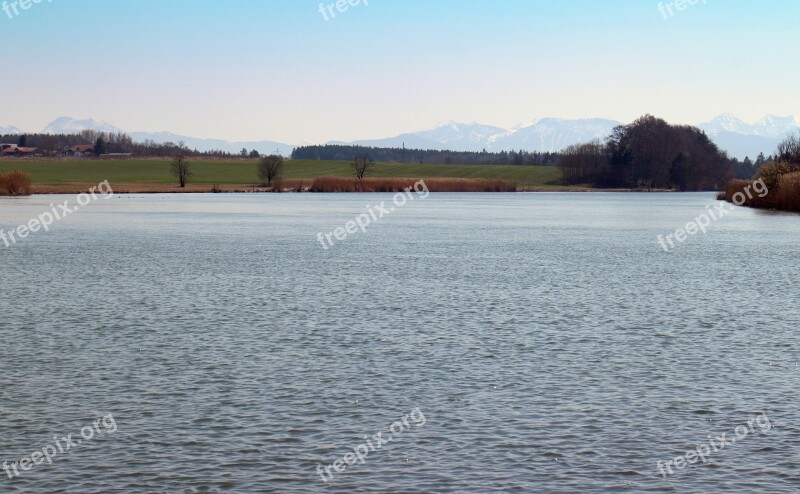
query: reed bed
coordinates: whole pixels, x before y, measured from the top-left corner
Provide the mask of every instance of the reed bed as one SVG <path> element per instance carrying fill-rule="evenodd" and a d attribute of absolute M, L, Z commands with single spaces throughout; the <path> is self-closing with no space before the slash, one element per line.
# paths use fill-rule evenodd
<path fill-rule="evenodd" d="M 796 172 L 783 175 L 780 178 L 780 184 L 775 198 L 776 204 L 776 208 L 785 211 L 795 211 L 800 212 L 800 172 Z"/>
<path fill-rule="evenodd" d="M 0 196 L 28 196 L 32 194 L 32 185 L 30 177 L 30 173 L 19 171 L 13 171 L 1 174 L 0 175 Z"/>
<path fill-rule="evenodd" d="M 740 192 L 746 199 L 744 206 L 765 209 L 775 209 L 785 211 L 793 211 L 800 212 L 800 172 L 795 172 L 781 175 L 773 181 L 774 185 L 769 189 L 769 192 L 763 198 L 752 192 L 752 181 L 744 180 L 734 180 L 728 184 L 725 191 L 719 198 L 733 203 L 733 196 Z M 750 185 L 752 198 L 748 198 L 745 189 Z"/>
<path fill-rule="evenodd" d="M 353 178 L 343 177 L 319 177 L 314 180 L 310 188 L 310 192 L 323 192 L 327 193 L 346 192 L 401 192 L 413 187 L 420 182 L 420 179 L 408 178 L 366 178 L 360 181 Z M 429 192 L 517 192 L 516 182 L 499 179 L 469 179 L 447 178 L 432 178 L 423 180 Z"/>

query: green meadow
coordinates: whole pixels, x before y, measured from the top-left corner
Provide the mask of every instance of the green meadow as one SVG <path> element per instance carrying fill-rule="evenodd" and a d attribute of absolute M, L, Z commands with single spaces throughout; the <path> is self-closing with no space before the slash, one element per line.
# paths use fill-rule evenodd
<path fill-rule="evenodd" d="M 135 159 L 131 160 L 72 160 L 50 161 L 22 160 L 0 160 L 0 173 L 14 170 L 29 171 L 34 185 L 61 185 L 99 183 L 106 180 L 113 184 L 152 183 L 173 183 L 177 181 L 170 173 L 170 161 L 155 159 Z M 515 180 L 520 186 L 539 187 L 557 186 L 561 175 L 559 168 L 500 165 L 460 165 L 377 163 L 370 176 L 384 178 L 480 178 Z M 257 160 L 193 160 L 191 164 L 190 184 L 200 184 L 241 185 L 258 183 Z M 324 176 L 353 176 L 349 162 L 305 160 L 288 160 L 283 174 L 286 179 L 308 179 Z"/>

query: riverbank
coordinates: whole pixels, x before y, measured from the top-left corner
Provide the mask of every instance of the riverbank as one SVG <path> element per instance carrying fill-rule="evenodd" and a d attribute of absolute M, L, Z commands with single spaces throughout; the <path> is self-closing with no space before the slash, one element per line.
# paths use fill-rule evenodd
<path fill-rule="evenodd" d="M 115 192 L 126 194 L 204 193 L 260 193 L 273 192 L 273 188 L 258 186 L 257 159 L 232 159 L 228 160 L 198 159 L 191 162 L 192 175 L 186 188 L 180 188 L 175 178 L 170 175 L 170 163 L 167 159 L 148 158 L 128 160 L 69 159 L 49 160 L 0 160 L 0 171 L 20 170 L 31 174 L 34 194 L 79 194 L 106 180 L 111 184 Z M 435 191 L 469 192 L 498 191 L 497 186 L 487 187 L 486 181 L 503 181 L 507 184 L 515 183 L 518 192 L 668 192 L 664 190 L 630 189 L 600 189 L 585 185 L 561 186 L 561 170 L 555 167 L 532 166 L 377 163 L 371 173 L 370 179 L 411 182 L 421 179 L 433 184 L 433 180 L 484 181 L 482 189 L 464 182 L 459 186 L 439 187 Z M 333 177 L 353 183 L 352 169 L 348 161 L 287 160 L 285 165 L 282 192 L 312 191 L 314 180 Z M 353 186 L 348 190 L 338 187 L 340 192 L 357 192 Z M 508 192 L 509 186 L 505 185 L 499 188 Z"/>
<path fill-rule="evenodd" d="M 757 181 L 741 180 L 734 180 L 728 184 L 725 191 L 719 195 L 719 199 L 739 205 L 760 209 L 767 209 L 790 212 L 800 212 L 800 172 L 795 172 L 772 176 L 768 174 Z M 752 190 L 759 191 L 759 186 L 763 187 L 764 194 L 753 194 Z"/>
<path fill-rule="evenodd" d="M 108 180 L 112 185 L 129 188 L 133 191 L 165 192 L 177 188 L 177 181 L 170 173 L 170 159 L 153 159 L 120 160 L 78 159 L 47 160 L 0 159 L 0 172 L 18 170 L 30 173 L 33 185 L 52 189 L 58 186 L 72 187 L 68 192 L 73 192 L 76 185 L 95 184 Z M 517 183 L 522 187 L 545 187 L 560 186 L 562 172 L 556 167 L 498 165 L 436 164 L 402 163 L 376 163 L 369 176 L 374 178 L 439 179 L 499 179 Z M 239 159 L 219 160 L 191 160 L 191 174 L 188 185 L 206 193 L 216 184 L 221 190 L 252 191 L 252 184 L 260 183 L 258 172 L 258 159 Z M 286 160 L 282 176 L 287 180 L 311 180 L 322 177 L 353 177 L 353 169 L 348 161 Z"/>
<path fill-rule="evenodd" d="M 361 181 L 342 177 L 321 177 L 313 180 L 297 179 L 283 181 L 272 187 L 248 184 L 196 185 L 189 184 L 184 189 L 176 185 L 153 183 L 110 183 L 116 194 L 224 193 L 287 193 L 296 192 L 325 193 L 398 192 L 415 187 L 423 187 L 432 192 L 517 192 L 516 183 L 498 179 L 419 179 L 397 178 L 388 179 L 366 178 Z M 55 194 L 79 194 L 87 191 L 97 184 L 82 183 L 80 184 L 42 185 L 33 187 L 33 193 L 42 195 Z"/>
<path fill-rule="evenodd" d="M 167 184 L 151 183 L 112 184 L 115 194 L 213 194 L 217 193 L 230 194 L 259 193 L 276 193 L 272 188 L 243 184 L 203 185 L 188 185 L 184 188 Z M 518 187 L 516 192 L 533 193 L 550 193 L 557 192 L 580 193 L 620 192 L 633 193 L 659 193 L 676 192 L 671 190 L 621 189 L 602 189 L 587 187 L 563 186 L 552 186 L 548 187 Z M 33 195 L 76 195 L 87 192 L 98 184 L 83 183 L 79 184 L 43 185 L 33 186 Z M 296 186 L 287 186 L 281 191 L 286 193 L 311 192 L 311 180 L 306 180 L 302 189 Z M 481 192 L 479 191 L 471 191 L 458 190 L 450 192 Z M 432 192 L 444 192 L 441 190 L 432 190 Z M 360 191 L 346 191 L 354 194 Z"/>

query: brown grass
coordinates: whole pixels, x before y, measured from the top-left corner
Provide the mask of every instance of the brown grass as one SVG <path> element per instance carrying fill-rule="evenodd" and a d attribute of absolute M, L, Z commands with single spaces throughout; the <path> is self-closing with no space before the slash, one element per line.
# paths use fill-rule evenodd
<path fill-rule="evenodd" d="M 775 199 L 775 208 L 786 211 L 796 211 L 800 212 L 800 172 L 796 172 L 780 176 L 780 184 Z"/>
<path fill-rule="evenodd" d="M 0 174 L 0 196 L 28 196 L 32 194 L 32 186 L 30 177 L 30 173 L 18 171 L 13 171 L 6 173 Z"/>
<path fill-rule="evenodd" d="M 747 199 L 743 205 L 754 208 L 769 209 L 775 209 L 785 211 L 795 211 L 800 212 L 800 172 L 796 172 L 780 175 L 771 180 L 773 184 L 768 193 L 762 198 L 752 191 L 752 181 L 744 180 L 734 180 L 728 184 L 726 190 L 719 198 L 733 203 L 733 197 L 738 193 L 742 193 Z M 745 191 L 749 185 L 751 188 L 751 199 Z"/>
<path fill-rule="evenodd" d="M 360 181 L 353 178 L 341 177 L 320 177 L 313 180 L 310 190 L 314 192 L 401 192 L 413 187 L 421 180 L 409 178 L 366 178 Z M 430 192 L 515 192 L 517 188 L 517 183 L 500 179 L 468 179 L 446 178 L 430 178 L 423 181 Z"/>

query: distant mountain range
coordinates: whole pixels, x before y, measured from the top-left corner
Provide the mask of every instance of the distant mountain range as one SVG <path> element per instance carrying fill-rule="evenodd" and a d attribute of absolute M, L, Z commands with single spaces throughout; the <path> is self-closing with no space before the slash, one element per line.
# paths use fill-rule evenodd
<path fill-rule="evenodd" d="M 135 141 L 142 142 L 149 140 L 159 144 L 167 142 L 180 143 L 182 140 L 188 148 L 203 151 L 219 150 L 236 154 L 243 149 L 252 150 L 257 150 L 263 154 L 270 154 L 277 152 L 282 155 L 290 155 L 295 146 L 268 140 L 258 141 L 252 141 L 234 142 L 217 139 L 206 139 L 183 136 L 168 132 L 153 133 L 145 132 L 131 132 L 127 134 Z"/>
<path fill-rule="evenodd" d="M 406 134 L 384 139 L 355 141 L 351 144 L 379 147 L 400 147 L 405 143 L 406 148 L 415 148 L 460 151 L 502 151 L 521 150 L 545 152 L 553 152 L 561 150 L 569 145 L 607 137 L 615 127 L 622 124 L 614 120 L 597 119 L 569 120 L 546 118 L 534 122 L 528 125 L 522 125 L 510 130 L 479 124 L 448 123 L 433 130 Z"/>
<path fill-rule="evenodd" d="M 91 130 L 110 133 L 124 133 L 123 130 L 106 122 L 91 119 L 77 120 L 70 117 L 59 117 L 44 128 L 40 133 L 49 134 L 73 134 L 78 133 L 83 130 Z"/>
<path fill-rule="evenodd" d="M 404 145 L 408 148 L 462 151 L 501 151 L 522 150 L 544 152 L 556 152 L 572 144 L 606 138 L 621 122 L 605 119 L 567 119 L 545 118 L 509 129 L 475 123 L 469 124 L 450 122 L 431 130 L 403 134 L 389 138 L 348 142 L 332 141 L 328 144 L 351 144 L 378 147 L 400 147 Z M 706 123 L 699 125 L 720 148 L 742 160 L 746 155 L 753 159 L 760 153 L 767 155 L 774 153 L 780 141 L 788 134 L 800 130 L 800 121 L 795 117 L 782 117 L 769 115 L 751 125 L 730 114 L 723 114 Z M 92 119 L 77 120 L 69 117 L 61 117 L 48 124 L 42 132 L 51 134 L 76 133 L 86 129 L 107 132 L 124 132 L 137 141 L 149 140 L 158 143 L 182 141 L 190 148 L 202 151 L 220 150 L 237 154 L 243 147 L 249 150 L 255 149 L 263 153 L 278 151 L 285 155 L 290 154 L 294 146 L 270 140 L 239 142 L 183 136 L 169 132 L 127 132 L 109 123 Z M 0 134 L 21 134 L 21 130 L 13 126 L 0 128 Z"/>
<path fill-rule="evenodd" d="M 787 135 L 800 129 L 800 120 L 793 116 L 783 117 L 768 115 L 754 124 L 749 124 L 730 114 L 723 114 L 707 123 L 699 125 L 720 148 L 726 151 L 732 156 L 742 159 L 747 156 L 754 160 L 762 152 L 766 155 L 774 154 L 779 144 Z"/>
<path fill-rule="evenodd" d="M 201 151 L 219 150 L 232 153 L 238 153 L 244 148 L 251 150 L 255 149 L 264 154 L 271 153 L 277 151 L 285 155 L 291 154 L 294 146 L 269 140 L 246 142 L 234 142 L 217 139 L 207 139 L 184 136 L 168 132 L 128 132 L 107 122 L 91 119 L 76 120 L 70 117 L 59 117 L 44 128 L 40 133 L 51 134 L 74 134 L 84 130 L 92 130 L 113 133 L 125 133 L 136 141 L 141 142 L 149 140 L 159 144 L 167 142 L 179 143 L 184 142 L 187 147 Z M 0 127 L 0 134 L 22 134 L 23 130 L 13 127 Z"/>
<path fill-rule="evenodd" d="M 22 133 L 22 131 L 18 128 L 14 126 L 10 126 L 6 127 L 0 127 L 0 135 L 17 135 Z"/>
<path fill-rule="evenodd" d="M 355 141 L 351 144 L 381 147 L 400 147 L 404 143 L 407 148 L 415 148 L 462 151 L 501 151 L 522 150 L 544 152 L 559 151 L 570 145 L 597 139 L 604 140 L 620 122 L 606 119 L 585 119 L 573 120 L 546 118 L 510 130 L 478 124 L 449 123 L 432 130 L 406 134 L 384 139 Z M 800 130 L 800 121 L 795 117 L 766 116 L 754 124 L 749 124 L 730 114 L 723 114 L 709 122 L 698 125 L 723 150 L 728 152 L 731 156 L 743 159 L 748 156 L 753 160 L 762 152 L 766 155 L 774 154 L 779 143 L 790 133 Z"/>

